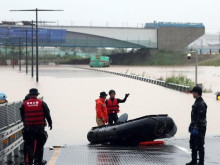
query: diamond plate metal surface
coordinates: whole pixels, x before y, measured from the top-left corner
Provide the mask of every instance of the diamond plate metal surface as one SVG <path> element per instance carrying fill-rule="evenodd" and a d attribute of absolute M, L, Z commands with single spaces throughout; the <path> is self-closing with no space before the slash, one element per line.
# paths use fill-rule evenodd
<path fill-rule="evenodd" d="M 177 147 L 178 146 L 183 147 L 190 152 L 188 139 L 172 139 L 167 141 L 166 140 L 166 145 L 160 146 L 147 146 L 142 147 L 142 146 L 137 147 L 131 146 L 120 146 L 98 145 L 82 145 L 68 146 L 61 148 L 60 153 L 56 162 L 55 165 L 147 165 L 183 165 L 191 160 L 191 154 L 186 152 L 182 150 Z M 220 164 L 220 154 L 219 150 L 220 144 L 219 145 L 220 137 L 208 137 L 206 140 L 206 150 L 205 165 L 215 165 Z M 45 150 L 45 154 L 44 159 L 49 160 L 54 151 Z"/>
<path fill-rule="evenodd" d="M 66 148 L 62 148 L 59 156 L 55 164 L 56 165 L 93 165 L 91 164 L 98 165 L 132 165 L 136 164 L 138 165 L 147 164 L 151 165 L 156 164 L 163 164 L 176 165 L 177 163 L 175 158 L 174 160 L 173 154 L 178 154 L 176 153 L 181 152 L 176 148 L 174 146 L 168 145 L 156 147 L 120 147 L 112 146 L 92 145 L 82 145 L 78 146 L 67 146 Z"/>

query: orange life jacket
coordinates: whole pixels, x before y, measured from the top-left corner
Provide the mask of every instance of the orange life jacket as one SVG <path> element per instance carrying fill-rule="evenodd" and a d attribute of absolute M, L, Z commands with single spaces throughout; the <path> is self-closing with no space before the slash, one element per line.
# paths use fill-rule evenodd
<path fill-rule="evenodd" d="M 108 114 L 113 113 L 119 113 L 119 105 L 117 99 L 114 99 L 113 101 L 110 99 L 108 99 L 107 102 L 107 108 Z"/>
<path fill-rule="evenodd" d="M 25 126 L 32 125 L 45 125 L 45 120 L 44 111 L 42 105 L 42 100 L 34 98 L 33 98 L 26 100 L 24 103 L 24 116 L 25 114 L 24 124 Z"/>

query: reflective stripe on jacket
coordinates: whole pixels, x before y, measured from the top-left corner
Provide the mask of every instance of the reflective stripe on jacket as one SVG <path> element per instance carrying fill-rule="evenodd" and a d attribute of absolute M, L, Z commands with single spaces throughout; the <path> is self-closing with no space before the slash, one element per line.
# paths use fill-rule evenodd
<path fill-rule="evenodd" d="M 107 102 L 107 108 L 108 114 L 111 113 L 119 113 L 119 105 L 117 99 L 114 99 L 113 101 L 110 99 L 107 100 L 108 104 Z"/>
<path fill-rule="evenodd" d="M 36 98 L 32 98 L 27 100 L 24 102 L 24 124 L 25 126 L 30 125 L 45 125 L 45 121 L 44 110 L 42 106 L 42 100 Z"/>

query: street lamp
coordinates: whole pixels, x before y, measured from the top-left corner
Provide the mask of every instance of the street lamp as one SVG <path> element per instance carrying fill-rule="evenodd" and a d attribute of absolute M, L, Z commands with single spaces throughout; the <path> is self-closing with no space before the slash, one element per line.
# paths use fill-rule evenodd
<path fill-rule="evenodd" d="M 25 34 L 25 41 L 26 42 L 22 41 L 24 47 L 25 44 L 25 59 L 26 71 L 26 75 L 28 72 L 28 49 L 27 51 L 28 43 L 28 29 L 26 29 L 24 30 Z M 23 37 L 23 36 L 22 35 L 22 37 Z"/>
<path fill-rule="evenodd" d="M 31 75 L 33 78 L 34 72 L 34 61 L 33 63 L 34 58 L 33 53 L 34 39 L 34 28 L 35 24 L 33 23 L 36 21 L 31 20 L 33 21 L 21 21 L 21 23 L 24 23 L 22 24 L 27 26 L 31 25 Z M 27 74 L 27 70 L 26 68 L 26 72 Z"/>
<path fill-rule="evenodd" d="M 21 38 L 24 38 L 23 36 L 20 36 L 19 39 L 19 71 L 21 71 L 21 56 L 22 52 L 21 49 L 21 45 L 23 46 L 24 44 L 26 48 L 25 58 L 26 72 L 27 75 L 28 71 L 28 54 L 27 56 L 28 52 L 27 54 L 28 40 L 28 31 L 26 28 L 24 31 L 25 33 L 25 44 L 22 40 L 22 44 L 21 42 Z"/>
<path fill-rule="evenodd" d="M 31 62 L 31 74 L 33 78 L 33 69 L 34 71 L 33 64 L 33 28 L 34 24 L 33 23 L 33 19 L 31 22 L 31 30 L 32 28 L 31 37 L 31 41 L 32 49 Z"/>
<path fill-rule="evenodd" d="M 45 11 L 64 11 L 62 10 L 49 10 L 45 9 L 47 10 L 43 9 L 39 9 L 35 8 L 37 9 L 32 9 L 18 10 L 9 10 L 11 11 L 15 11 L 30 12 L 30 11 L 33 12 L 33 10 L 36 14 L 36 82 L 40 81 L 39 80 L 38 69 L 38 11 L 42 11 L 40 12 Z"/>
<path fill-rule="evenodd" d="M 29 53 L 27 53 L 28 39 L 28 30 L 26 29 L 25 33 L 26 31 L 26 38 L 25 36 L 26 42 L 25 46 L 26 44 L 26 75 L 28 72 L 28 55 L 27 54 Z"/>
<path fill-rule="evenodd" d="M 32 48 L 31 63 L 31 75 L 33 78 L 34 74 L 34 64 L 33 59 L 34 59 L 33 55 L 33 51 L 34 39 L 34 28 L 35 24 L 33 24 L 37 22 L 35 21 L 31 20 L 33 21 L 24 21 L 29 25 L 31 25 L 31 44 Z M 46 21 L 38 21 L 38 23 L 45 23 L 43 24 L 48 23 L 54 23 L 56 22 Z"/>
<path fill-rule="evenodd" d="M 19 36 L 19 71 L 21 71 L 21 38 Z"/>
<path fill-rule="evenodd" d="M 219 55 L 220 53 L 220 32 L 218 32 L 219 34 Z"/>

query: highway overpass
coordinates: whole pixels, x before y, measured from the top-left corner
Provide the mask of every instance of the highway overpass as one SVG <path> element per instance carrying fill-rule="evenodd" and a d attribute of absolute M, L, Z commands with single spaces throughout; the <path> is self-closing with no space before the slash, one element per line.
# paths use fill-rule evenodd
<path fill-rule="evenodd" d="M 191 43 L 197 39 L 205 33 L 205 28 L 203 24 L 175 23 L 157 23 L 146 23 L 145 28 L 115 27 L 105 27 L 83 26 L 49 26 L 45 25 L 40 27 L 39 34 L 39 45 L 42 46 L 69 47 L 93 47 L 100 48 L 104 47 L 119 48 L 145 48 L 149 49 L 172 50 L 183 50 Z M 31 40 L 31 30 L 30 26 L 24 25 L 0 25 L 0 45 L 11 45 L 15 44 L 24 43 L 26 35 L 25 29 L 27 29 L 27 35 L 29 45 Z"/>

